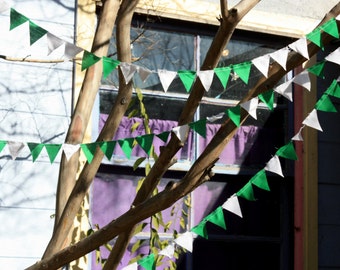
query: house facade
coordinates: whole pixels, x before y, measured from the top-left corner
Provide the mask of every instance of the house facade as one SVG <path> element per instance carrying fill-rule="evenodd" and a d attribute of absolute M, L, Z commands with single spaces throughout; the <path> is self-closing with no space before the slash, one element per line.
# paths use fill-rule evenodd
<path fill-rule="evenodd" d="M 50 154 L 43 151 L 36 159 L 27 143 L 61 144 L 65 138 L 76 98 L 84 73 L 80 71 L 80 60 L 70 61 L 64 57 L 78 48 L 90 50 L 96 21 L 95 6 L 92 1 L 13 1 L 10 7 L 29 18 L 33 22 L 64 41 L 63 45 L 49 52 L 48 39 L 44 37 L 30 45 L 29 22 L 10 29 L 10 10 L 4 11 L 0 16 L 4 41 L 0 43 L 0 54 L 6 56 L 0 63 L 2 134 L 0 140 L 6 142 L 0 156 L 0 213 L 3 224 L 0 235 L 0 266 L 10 269 L 23 269 L 40 259 L 52 233 L 56 186 L 58 177 L 60 154 L 51 162 Z M 285 161 L 282 167 L 285 178 L 272 174 L 267 177 L 271 191 L 255 190 L 256 202 L 240 199 L 243 218 L 225 212 L 227 231 L 208 225 L 209 239 L 195 238 L 193 253 L 183 253 L 177 263 L 179 269 L 206 269 L 211 264 L 206 255 L 221 269 L 253 269 L 252 265 L 260 265 L 262 269 L 332 269 L 340 267 L 340 262 L 337 256 L 340 218 L 337 200 L 340 190 L 335 163 L 340 130 L 337 126 L 338 114 L 320 113 L 319 118 L 323 133 L 305 128 L 303 132 L 304 142 L 296 142 L 297 161 Z M 249 118 L 225 149 L 216 165 L 213 179 L 163 213 L 164 218 L 172 222 L 171 228 L 181 233 L 189 230 L 246 184 L 248 180 L 262 168 L 280 146 L 295 134 L 319 97 L 340 74 L 339 65 L 327 63 L 324 72 L 325 80 L 311 76 L 312 88 L 310 93 L 296 85 L 290 85 L 294 90 L 294 103 L 276 94 L 273 112 L 264 103 L 258 107 L 256 120 Z M 219 1 L 183 1 L 141 1 L 134 16 L 131 34 L 134 39 L 132 50 L 135 64 L 155 71 L 161 69 L 171 71 L 199 69 L 218 25 Z M 316 1 L 262 1 L 240 23 L 218 66 L 223 67 L 251 61 L 257 57 L 273 53 L 309 33 L 336 2 L 320 3 Z M 135 147 L 128 157 L 121 145 L 116 147 L 112 159 L 104 159 L 90 192 L 90 218 L 83 223 L 83 230 L 96 225 L 101 227 L 130 207 L 139 179 L 143 177 L 148 158 L 137 171 L 131 170 L 135 161 L 146 154 L 140 146 Z M 166 90 L 155 72 L 144 81 L 134 75 L 134 84 L 143 92 L 143 101 L 150 119 L 149 125 L 153 133 L 160 134 L 175 128 L 183 105 L 188 95 L 188 90 L 180 78 L 175 78 Z M 246 83 L 232 73 L 225 83 L 215 77 L 195 116 L 195 122 L 217 115 L 236 104 L 262 74 L 253 68 Z M 216 132 L 222 120 L 207 124 L 205 138 L 192 131 L 184 147 L 177 155 L 178 161 L 161 180 L 160 190 L 170 182 L 181 179 Z M 117 93 L 117 72 L 112 72 L 102 83 L 86 138 L 88 142 L 94 141 L 106 119 Z M 124 118 L 113 141 L 145 135 L 142 124 L 131 134 L 131 127 L 140 120 L 140 115 Z M 339 43 L 333 42 L 307 64 L 313 65 L 338 48 Z M 90 255 L 80 267 L 84 269 L 100 269 L 95 256 Z M 281 82 L 288 81 L 306 68 L 302 67 L 289 73 Z M 154 144 L 156 154 L 165 142 L 159 136 Z M 119 268 L 125 268 L 132 256 L 128 251 Z M 147 229 L 134 240 L 149 241 Z M 112 44 L 108 53 L 114 58 L 116 51 Z M 169 239 L 172 235 L 165 232 L 160 238 Z M 104 257 L 108 254 L 104 248 L 100 254 Z M 238 1 L 230 1 L 232 7 Z M 148 252 L 144 246 L 140 252 Z"/>

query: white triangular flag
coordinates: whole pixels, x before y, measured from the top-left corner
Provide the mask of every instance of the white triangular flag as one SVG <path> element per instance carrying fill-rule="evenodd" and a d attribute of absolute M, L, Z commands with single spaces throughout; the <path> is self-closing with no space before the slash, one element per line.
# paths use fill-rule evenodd
<path fill-rule="evenodd" d="M 309 59 L 308 46 L 306 37 L 303 37 L 288 45 L 289 49 L 290 48 L 304 57 L 304 58 Z"/>
<path fill-rule="evenodd" d="M 327 56 L 325 58 L 326 61 L 332 62 L 337 64 L 340 65 L 340 47 L 338 47 L 338 48 Z"/>
<path fill-rule="evenodd" d="M 15 160 L 18 155 L 19 155 L 20 151 L 24 148 L 24 144 L 21 142 L 8 141 L 7 143 L 10 154 L 13 160 Z"/>
<path fill-rule="evenodd" d="M 0 0 L 0 13 L 2 13 L 6 11 L 10 8 L 10 3 L 8 1 L 4 0 Z"/>
<path fill-rule="evenodd" d="M 213 80 L 214 74 L 215 73 L 214 70 L 205 70 L 203 71 L 199 71 L 198 73 L 198 77 L 199 77 L 202 84 L 204 88 L 207 92 L 209 91 Z"/>
<path fill-rule="evenodd" d="M 138 263 L 136 262 L 133 263 L 128 265 L 122 268 L 122 270 L 138 270 Z"/>
<path fill-rule="evenodd" d="M 140 79 L 141 77 L 142 82 L 145 82 L 148 77 L 152 72 L 152 71 L 148 69 L 143 67 L 137 66 L 137 71 L 139 75 Z"/>
<path fill-rule="evenodd" d="M 179 236 L 178 238 L 174 239 L 174 242 L 178 245 L 182 247 L 188 251 L 192 253 L 193 245 L 193 236 L 192 232 L 188 231 Z"/>
<path fill-rule="evenodd" d="M 287 47 L 285 47 L 281 49 L 274 52 L 270 54 L 269 54 L 272 59 L 276 61 L 279 65 L 283 67 L 284 70 L 286 70 L 286 65 L 289 52 L 289 48 Z"/>
<path fill-rule="evenodd" d="M 239 203 L 238 196 L 237 198 L 236 194 L 233 194 L 222 206 L 222 208 L 239 216 L 242 218 L 242 212 Z"/>
<path fill-rule="evenodd" d="M 270 61 L 270 56 L 268 53 L 267 55 L 261 56 L 256 58 L 251 61 L 260 72 L 266 77 L 268 77 L 268 73 Z"/>
<path fill-rule="evenodd" d="M 162 255 L 163 255 L 169 258 L 173 258 L 175 250 L 175 247 L 173 243 L 171 243 L 168 245 L 157 254 Z"/>
<path fill-rule="evenodd" d="M 222 118 L 223 118 L 223 117 L 225 114 L 226 113 L 222 112 L 218 114 L 210 117 L 206 117 L 207 121 L 212 122 L 213 122 Z"/>
<path fill-rule="evenodd" d="M 311 83 L 309 75 L 309 72 L 306 70 L 305 70 L 293 78 L 293 82 L 303 87 L 309 91 L 311 90 Z"/>
<path fill-rule="evenodd" d="M 69 160 L 72 156 L 75 153 L 79 150 L 80 146 L 80 144 L 72 145 L 74 144 L 66 144 L 66 143 L 62 145 L 62 149 L 65 155 L 67 160 Z"/>
<path fill-rule="evenodd" d="M 75 45 L 68 42 L 65 42 L 65 46 L 64 57 L 66 61 L 72 59 L 79 53 L 82 51 L 83 51 L 83 49 Z"/>
<path fill-rule="evenodd" d="M 189 125 L 186 124 L 186 125 L 174 127 L 172 130 L 176 135 L 181 142 L 184 143 L 189 130 Z"/>
<path fill-rule="evenodd" d="M 302 129 L 305 127 L 303 126 L 299 129 L 298 133 L 297 133 L 293 136 L 291 140 L 298 141 L 303 141 L 302 133 Z"/>
<path fill-rule="evenodd" d="M 246 110 L 249 114 L 250 115 L 255 119 L 257 119 L 257 111 L 258 101 L 259 101 L 258 97 L 254 97 L 248 101 L 240 104 L 240 106 Z"/>
<path fill-rule="evenodd" d="M 317 114 L 317 110 L 315 109 L 314 108 L 304 120 L 302 123 L 303 124 L 318 130 L 321 131 L 323 131 L 319 123 Z"/>
<path fill-rule="evenodd" d="M 136 65 L 129 63 L 125 62 L 121 62 L 119 66 L 121 70 L 125 80 L 126 84 L 128 84 L 129 83 L 136 72 L 138 68 Z"/>
<path fill-rule="evenodd" d="M 55 50 L 65 43 L 66 42 L 56 36 L 48 32 L 47 33 L 46 37 L 47 37 L 48 55 L 49 55 Z"/>
<path fill-rule="evenodd" d="M 167 91 L 170 85 L 176 76 L 177 74 L 177 72 L 173 71 L 163 70 L 161 69 L 157 71 L 158 73 L 159 78 L 164 90 L 164 92 L 168 92 Z"/>
<path fill-rule="evenodd" d="M 293 80 L 294 79 L 292 79 L 285 82 L 275 88 L 274 87 L 274 91 L 287 98 L 288 100 L 293 101 L 292 89 L 291 84 Z"/>
<path fill-rule="evenodd" d="M 281 164 L 278 156 L 276 155 L 274 155 L 268 162 L 265 167 L 264 169 L 267 171 L 269 171 L 277 174 L 281 176 L 281 177 L 285 177 L 284 176 L 282 172 Z"/>

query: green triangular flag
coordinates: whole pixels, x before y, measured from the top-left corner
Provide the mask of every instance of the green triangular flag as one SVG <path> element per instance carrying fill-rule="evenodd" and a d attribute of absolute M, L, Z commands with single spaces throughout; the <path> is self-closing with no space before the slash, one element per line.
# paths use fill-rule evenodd
<path fill-rule="evenodd" d="M 6 145 L 8 143 L 6 141 L 0 140 L 0 153 Z"/>
<path fill-rule="evenodd" d="M 114 149 L 116 144 L 116 141 L 109 141 L 107 142 L 100 142 L 99 145 L 101 149 L 107 158 L 109 160 L 110 160 L 113 154 Z"/>
<path fill-rule="evenodd" d="M 270 110 L 273 110 L 274 100 L 274 92 L 273 90 L 269 90 L 265 92 L 258 95 L 258 97 L 261 101 L 267 105 Z"/>
<path fill-rule="evenodd" d="M 196 76 L 196 72 L 195 71 L 187 70 L 178 70 L 177 73 L 183 84 L 187 92 L 190 92 L 191 87 L 194 81 Z"/>
<path fill-rule="evenodd" d="M 254 195 L 253 189 L 251 181 L 249 181 L 245 186 L 236 193 L 236 195 L 250 201 L 255 201 L 256 199 Z"/>
<path fill-rule="evenodd" d="M 135 138 L 137 142 L 145 152 L 149 155 L 150 155 L 150 151 L 152 146 L 154 135 L 155 134 L 147 134 L 145 135 L 139 136 Z"/>
<path fill-rule="evenodd" d="M 126 138 L 124 139 L 118 140 L 118 142 L 121 147 L 121 148 L 128 159 L 130 159 L 134 144 L 134 138 Z"/>
<path fill-rule="evenodd" d="M 93 159 L 94 155 L 95 154 L 98 143 L 97 142 L 93 142 L 93 143 L 82 144 L 80 145 L 83 152 L 89 164 L 90 163 L 91 163 Z"/>
<path fill-rule="evenodd" d="M 240 126 L 240 122 L 241 118 L 240 113 L 241 112 L 240 105 L 237 105 L 237 106 L 230 108 L 226 110 L 226 113 L 236 126 L 238 127 Z"/>
<path fill-rule="evenodd" d="M 324 72 L 325 61 L 320 61 L 322 62 L 319 62 L 312 66 L 307 69 L 310 73 L 312 73 L 317 76 L 322 78 L 326 78 L 324 76 L 323 70 Z"/>
<path fill-rule="evenodd" d="M 120 61 L 112 59 L 108 57 L 105 56 L 102 58 L 103 62 L 103 76 L 105 80 L 111 72 L 115 69 L 117 68 L 117 67 L 120 63 Z"/>
<path fill-rule="evenodd" d="M 317 102 L 315 105 L 315 109 L 320 111 L 329 112 L 337 112 L 337 110 L 333 104 L 328 94 L 324 93 L 321 97 Z"/>
<path fill-rule="evenodd" d="M 295 149 L 292 141 L 290 141 L 290 142 L 283 146 L 277 150 L 276 155 L 287 159 L 296 160 L 298 159 L 297 155 L 295 151 Z"/>
<path fill-rule="evenodd" d="M 250 74 L 251 66 L 252 66 L 251 62 L 242 62 L 244 63 L 237 64 L 232 66 L 233 69 L 236 74 L 241 78 L 244 83 L 248 84 L 248 82 Z"/>
<path fill-rule="evenodd" d="M 336 79 L 334 79 L 331 84 L 327 89 L 325 92 L 327 94 L 335 97 L 340 98 L 340 87 Z"/>
<path fill-rule="evenodd" d="M 307 40 L 308 39 L 319 47 L 323 49 L 324 49 L 324 47 L 322 43 L 322 33 L 320 29 L 318 28 L 315 29 L 310 33 L 306 35 Z"/>
<path fill-rule="evenodd" d="M 101 58 L 97 56 L 92 53 L 85 50 L 84 51 L 84 52 L 82 60 L 81 71 L 82 71 L 86 69 L 98 62 Z"/>
<path fill-rule="evenodd" d="M 32 143 L 28 142 L 27 144 L 29 148 L 32 155 L 33 161 L 34 162 L 38 157 L 42 150 L 44 146 L 44 144 L 38 143 Z"/>
<path fill-rule="evenodd" d="M 210 214 L 204 219 L 226 230 L 226 226 L 224 216 L 223 210 L 222 206 L 220 206 Z"/>
<path fill-rule="evenodd" d="M 149 254 L 150 255 L 144 257 L 137 261 L 138 265 L 142 266 L 144 269 L 149 270 L 154 270 L 156 266 L 155 265 L 155 257 L 154 253 L 153 253 Z"/>
<path fill-rule="evenodd" d="M 162 132 L 162 133 L 155 135 L 162 140 L 162 141 L 166 143 L 168 139 L 170 132 L 166 131 L 167 132 Z"/>
<path fill-rule="evenodd" d="M 28 21 L 29 21 L 29 19 L 12 8 L 11 7 L 10 14 L 10 30 L 11 30 Z"/>
<path fill-rule="evenodd" d="M 270 187 L 269 187 L 265 171 L 265 169 L 262 169 L 255 175 L 250 179 L 251 183 L 260 188 L 265 190 L 270 191 Z"/>
<path fill-rule="evenodd" d="M 206 119 L 201 119 L 201 120 L 194 122 L 190 123 L 189 126 L 192 129 L 204 138 L 206 138 Z"/>
<path fill-rule="evenodd" d="M 224 89 L 225 89 L 230 75 L 231 69 L 230 67 L 220 67 L 218 68 L 214 68 L 214 71 L 216 75 L 219 79 Z"/>
<path fill-rule="evenodd" d="M 206 227 L 206 220 L 201 221 L 198 225 L 197 225 L 191 229 L 191 232 L 193 232 L 202 237 L 206 239 L 208 239 L 208 235 Z"/>
<path fill-rule="evenodd" d="M 49 157 L 51 164 L 53 163 L 58 153 L 62 146 L 62 144 L 45 144 L 45 148 Z"/>
<path fill-rule="evenodd" d="M 339 33 L 336 20 L 337 19 L 333 18 L 329 20 L 329 21 L 319 27 L 323 30 L 323 31 L 332 36 L 336 38 L 339 38 Z"/>
<path fill-rule="evenodd" d="M 48 31 L 44 29 L 30 21 L 29 23 L 30 41 L 30 45 L 34 44 L 34 43 L 45 35 Z"/>

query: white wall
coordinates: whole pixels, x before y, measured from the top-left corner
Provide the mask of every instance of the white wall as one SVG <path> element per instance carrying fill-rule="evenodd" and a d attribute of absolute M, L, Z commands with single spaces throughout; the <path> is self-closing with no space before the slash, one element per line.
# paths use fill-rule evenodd
<path fill-rule="evenodd" d="M 38 157 L 37 161 L 33 163 L 27 144 L 16 160 L 12 161 L 7 145 L 0 154 L 0 269 L 23 269 L 40 259 L 51 235 L 54 220 L 49 217 L 54 214 L 56 187 L 59 167 L 60 153 L 55 162 L 51 164 L 45 151 Z M 0 140 L 23 142 L 63 143 L 70 120 L 72 89 L 73 64 L 69 62 L 55 64 L 51 63 L 45 64 L 14 62 L 0 60 Z M 37 24 L 63 40 L 73 43 L 74 30 L 75 0 L 46 0 L 20 1 L 11 2 L 11 7 L 27 17 Z M 27 23 L 9 32 L 9 11 L 0 15 L 0 54 L 12 57 L 25 57 L 31 54 L 31 59 L 47 59 L 46 37 L 29 47 L 28 27 Z M 53 59 L 60 59 L 63 52 L 62 47 L 48 58 Z"/>

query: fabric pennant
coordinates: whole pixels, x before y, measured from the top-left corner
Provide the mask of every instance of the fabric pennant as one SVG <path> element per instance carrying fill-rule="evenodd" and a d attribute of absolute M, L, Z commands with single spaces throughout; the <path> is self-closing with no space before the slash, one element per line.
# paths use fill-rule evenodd
<path fill-rule="evenodd" d="M 10 5 L 8 1 L 4 0 L 0 0 L 0 14 L 8 10 L 9 8 L 10 10 Z"/>
<path fill-rule="evenodd" d="M 317 63 L 311 67 L 307 68 L 307 69 L 310 73 L 314 73 L 313 74 L 324 79 L 325 78 L 324 73 L 324 71 L 325 61 L 323 61 L 318 63 Z"/>
<path fill-rule="evenodd" d="M 65 42 L 61 39 L 54 35 L 48 32 L 47 31 L 46 37 L 47 37 L 48 55 L 49 55 L 55 50 L 64 44 Z"/>
<path fill-rule="evenodd" d="M 264 170 L 272 172 L 281 176 L 282 177 L 284 177 L 282 170 L 281 164 L 278 156 L 276 155 L 274 155 L 268 162 L 265 167 Z"/>
<path fill-rule="evenodd" d="M 307 126 L 311 127 L 320 131 L 323 131 L 319 123 L 318 117 L 317 114 L 317 110 L 315 109 L 314 108 L 304 120 L 302 123 L 303 124 Z"/>
<path fill-rule="evenodd" d="M 265 92 L 260 94 L 259 96 L 258 94 L 259 99 L 264 103 L 265 103 L 270 110 L 273 110 L 274 106 L 274 92 L 273 90 L 269 90 Z"/>
<path fill-rule="evenodd" d="M 30 41 L 30 45 L 34 44 L 37 41 L 45 35 L 46 35 L 48 31 L 42 28 L 34 23 L 30 21 L 29 24 Z"/>
<path fill-rule="evenodd" d="M 333 96 L 337 98 L 340 98 L 340 87 L 337 81 L 337 80 L 334 79 L 331 84 L 327 89 L 325 92 L 327 94 Z"/>
<path fill-rule="evenodd" d="M 30 20 L 26 17 L 15 10 L 16 9 L 11 8 L 10 11 L 10 30 L 12 30 L 17 27 Z"/>
<path fill-rule="evenodd" d="M 335 63 L 336 64 L 340 65 L 340 47 L 339 47 L 327 56 L 325 58 L 326 61 Z"/>
<path fill-rule="evenodd" d="M 177 72 L 173 71 L 163 70 L 161 69 L 157 71 L 160 81 L 163 87 L 164 92 L 168 92 L 167 91 L 170 85 L 174 79 L 177 75 Z"/>
<path fill-rule="evenodd" d="M 124 139 L 118 140 L 118 142 L 121 148 L 128 159 L 130 159 L 131 155 L 134 145 L 134 138 L 126 138 Z"/>
<path fill-rule="evenodd" d="M 304 124 L 299 130 L 292 138 L 291 140 L 296 141 L 303 141 L 302 132 L 303 127 L 304 129 Z"/>
<path fill-rule="evenodd" d="M 110 160 L 113 154 L 116 143 L 116 141 L 110 141 L 106 142 L 100 142 L 99 145 L 100 148 L 107 158 L 109 160 Z"/>
<path fill-rule="evenodd" d="M 310 33 L 306 35 L 306 38 L 315 44 L 323 50 L 324 49 L 324 45 L 322 43 L 322 33 L 320 29 L 321 28 L 317 28 L 315 29 Z"/>
<path fill-rule="evenodd" d="M 84 49 L 83 59 L 82 57 L 81 71 L 82 71 L 88 68 L 96 63 L 101 60 L 101 58 L 97 56 L 92 53 L 85 50 Z"/>
<path fill-rule="evenodd" d="M 19 155 L 20 151 L 24 148 L 24 144 L 22 142 L 8 141 L 7 143 L 10 154 L 13 160 L 15 160 L 18 155 Z"/>
<path fill-rule="evenodd" d="M 281 84 L 275 88 L 274 87 L 274 91 L 283 96 L 292 102 L 293 100 L 293 94 L 291 85 L 293 81 L 293 79 L 291 79 Z"/>
<path fill-rule="evenodd" d="M 34 163 L 40 154 L 44 146 L 44 144 L 40 143 L 34 143 L 28 142 L 27 144 L 30 150 L 32 157 Z"/>
<path fill-rule="evenodd" d="M 306 69 L 299 74 L 294 77 L 293 80 L 294 83 L 299 85 L 308 90 L 309 92 L 311 89 L 311 83 L 309 75 L 309 73 Z"/>
<path fill-rule="evenodd" d="M 206 138 L 206 121 L 208 120 L 204 119 L 201 119 L 201 120 L 194 122 L 190 123 L 189 126 L 192 129 L 204 138 Z"/>
<path fill-rule="evenodd" d="M 154 270 L 155 268 L 155 254 L 153 253 L 150 254 L 144 257 L 137 261 L 138 265 L 142 266 L 144 269 L 149 270 Z"/>
<path fill-rule="evenodd" d="M 296 41 L 287 46 L 293 50 L 298 53 L 305 58 L 307 59 L 311 58 L 309 57 L 308 48 L 307 40 L 304 36 Z"/>
<path fill-rule="evenodd" d="M 331 18 L 329 21 L 319 27 L 323 30 L 323 31 L 332 36 L 338 39 L 339 39 L 339 31 L 337 25 L 336 19 L 335 18 Z"/>
<path fill-rule="evenodd" d="M 187 134 L 189 130 L 189 125 L 185 125 L 181 126 L 178 126 L 173 128 L 172 130 L 180 141 L 183 143 L 185 142 Z"/>
<path fill-rule="evenodd" d="M 126 84 L 128 84 L 130 82 L 134 75 L 137 71 L 137 65 L 136 65 L 129 63 L 125 62 L 121 62 L 119 66 L 121 70 L 125 80 Z"/>
<path fill-rule="evenodd" d="M 45 148 L 50 160 L 51 165 L 54 161 L 60 150 L 62 146 L 62 144 L 45 144 Z"/>
<path fill-rule="evenodd" d="M 201 221 L 198 225 L 197 225 L 191 229 L 191 231 L 202 237 L 206 239 L 208 239 L 208 235 L 206 225 L 206 220 Z"/>
<path fill-rule="evenodd" d="M 320 98 L 315 105 L 315 109 L 319 111 L 330 112 L 337 112 L 337 110 L 330 99 L 328 94 L 324 93 Z"/>
<path fill-rule="evenodd" d="M 246 185 L 236 193 L 236 195 L 250 201 L 255 201 L 256 199 L 254 195 L 253 187 L 251 181 L 248 181 Z"/>
<path fill-rule="evenodd" d="M 145 135 L 139 136 L 135 138 L 137 142 L 140 146 L 147 154 L 149 157 L 150 155 L 150 153 L 153 142 L 154 134 L 147 134 Z"/>
<path fill-rule="evenodd" d="M 0 152 L 3 150 L 7 143 L 7 141 L 0 140 Z"/>
<path fill-rule="evenodd" d="M 92 142 L 94 143 L 81 144 L 80 146 L 89 164 L 92 162 L 93 158 L 97 148 L 98 144 L 97 142 Z"/>
<path fill-rule="evenodd" d="M 237 106 L 230 108 L 226 110 L 226 113 L 231 120 L 232 120 L 234 124 L 238 127 L 240 126 L 241 116 L 241 109 L 240 105 L 237 105 Z"/>
<path fill-rule="evenodd" d="M 231 66 L 234 71 L 241 79 L 245 84 L 248 84 L 250 74 L 251 66 L 252 66 L 251 62 L 245 62 Z"/>
<path fill-rule="evenodd" d="M 198 72 L 198 76 L 205 90 L 208 92 L 210 89 L 214 76 L 215 73 L 214 70 L 203 70 L 205 71 L 200 71 Z"/>
<path fill-rule="evenodd" d="M 286 70 L 286 65 L 289 52 L 289 48 L 287 47 L 285 47 L 281 49 L 274 52 L 270 54 L 269 54 L 271 58 L 275 61 L 285 70 Z"/>
<path fill-rule="evenodd" d="M 268 77 L 268 73 L 270 62 L 270 56 L 268 53 L 267 55 L 261 56 L 256 58 L 251 61 L 254 65 L 266 78 Z"/>
<path fill-rule="evenodd" d="M 240 104 L 241 107 L 246 110 L 249 114 L 250 115 L 255 119 L 257 119 L 257 111 L 258 101 L 259 101 L 258 97 L 254 97 L 248 101 Z"/>
<path fill-rule="evenodd" d="M 266 175 L 266 171 L 267 170 L 263 169 L 261 170 L 250 179 L 251 183 L 261 189 L 268 191 L 270 191 L 270 190 L 267 179 Z"/>
<path fill-rule="evenodd" d="M 291 140 L 290 142 L 283 146 L 277 150 L 276 155 L 283 158 L 294 160 L 298 160 L 297 154 L 296 154 L 293 142 Z"/>
<path fill-rule="evenodd" d="M 175 247 L 173 243 L 171 243 L 168 245 L 159 252 L 158 254 L 161 255 L 165 256 L 171 259 L 172 258 L 174 257 Z"/>
<path fill-rule="evenodd" d="M 122 268 L 122 270 L 138 270 L 138 263 L 136 262 L 133 263 L 128 265 Z"/>
<path fill-rule="evenodd" d="M 108 57 L 104 56 L 103 58 L 102 56 L 103 70 L 103 78 L 106 79 L 112 71 L 116 69 L 117 67 L 121 62 L 117 60 L 112 59 Z"/>
<path fill-rule="evenodd" d="M 189 231 L 186 232 L 178 236 L 174 241 L 178 246 L 180 246 L 191 253 L 192 253 L 193 247 L 193 234 Z"/>
<path fill-rule="evenodd" d="M 242 218 L 243 217 L 238 198 L 236 194 L 234 194 L 222 205 L 222 208 L 228 211 L 237 215 Z"/>
<path fill-rule="evenodd" d="M 64 56 L 65 60 L 69 60 L 75 58 L 76 55 L 83 51 L 83 49 L 71 43 L 67 42 L 65 42 L 65 47 Z"/>
<path fill-rule="evenodd" d="M 144 82 L 145 82 L 147 78 L 148 78 L 151 73 L 152 75 L 152 71 L 144 67 L 138 66 L 137 67 L 137 72 L 143 83 Z"/>
<path fill-rule="evenodd" d="M 166 143 L 168 140 L 168 139 L 170 132 L 166 131 L 167 132 L 162 132 L 162 133 L 155 135 L 162 140 L 162 141 Z"/>
<path fill-rule="evenodd" d="M 62 149 L 65 155 L 67 160 L 69 160 L 73 155 L 75 153 L 79 150 L 80 146 L 80 144 L 72 145 L 74 144 L 63 144 L 62 147 Z"/>
<path fill-rule="evenodd" d="M 227 82 L 228 82 L 231 71 L 231 68 L 229 67 L 220 67 L 218 68 L 214 68 L 214 72 L 220 81 L 224 89 L 226 89 Z"/>
<path fill-rule="evenodd" d="M 177 73 L 183 84 L 187 92 L 190 92 L 190 90 L 194 81 L 196 77 L 196 73 L 195 71 L 187 70 L 179 70 Z"/>
<path fill-rule="evenodd" d="M 212 122 L 214 122 L 218 120 L 223 118 L 225 114 L 226 113 L 222 112 L 218 114 L 210 117 L 206 117 L 207 121 Z"/>
<path fill-rule="evenodd" d="M 220 206 L 217 208 L 204 219 L 226 230 L 226 225 L 224 217 L 223 208 Z"/>

